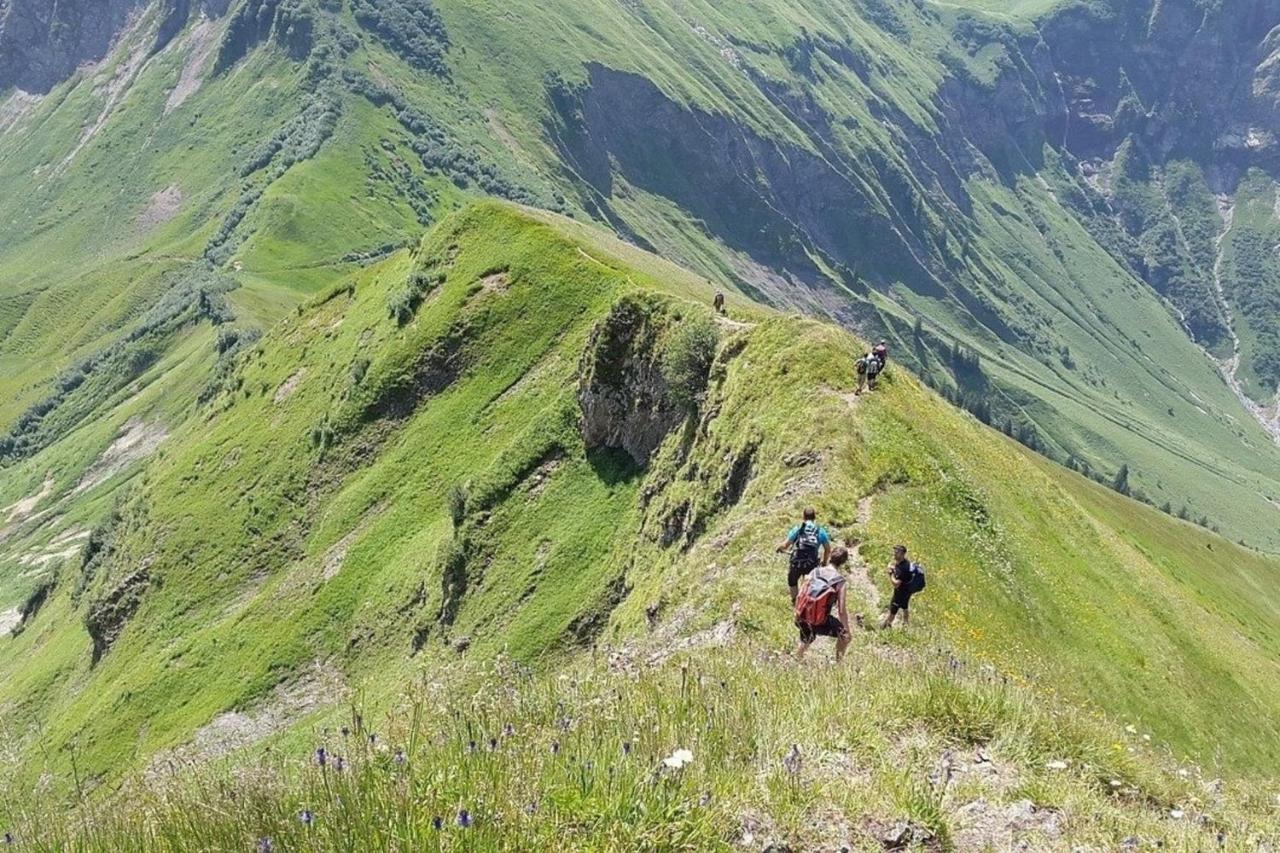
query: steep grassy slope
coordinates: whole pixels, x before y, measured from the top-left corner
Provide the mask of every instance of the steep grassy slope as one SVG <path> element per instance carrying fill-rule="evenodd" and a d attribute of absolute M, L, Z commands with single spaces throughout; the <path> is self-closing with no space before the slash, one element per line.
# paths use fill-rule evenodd
<path fill-rule="evenodd" d="M 863 539 L 862 554 L 877 566 L 900 539 L 933 570 L 918 618 L 927 633 L 904 652 L 923 655 L 938 642 L 975 666 L 986 661 L 1048 707 L 1089 709 L 1137 727 L 1178 755 L 1246 776 L 1268 771 L 1280 745 L 1276 564 L 1064 472 L 950 407 L 900 370 L 864 400 L 850 395 L 856 340 L 834 327 L 731 302 L 731 320 L 710 321 L 702 280 L 574 223 L 491 203 L 452 216 L 411 252 L 397 253 L 296 313 L 241 354 L 213 397 L 184 419 L 81 550 L 57 570 L 57 583 L 14 637 L 0 641 L 0 703 L 10 746 L 26 757 L 18 778 L 114 782 L 182 744 L 225 711 L 275 708 L 276 723 L 354 692 L 387 698 L 417 669 L 503 656 L 549 673 L 587 646 L 643 640 L 663 648 L 704 631 L 768 649 L 790 641 L 782 564 L 769 548 L 803 504 L 813 502 L 839 536 Z M 718 339 L 705 393 L 691 414 L 668 389 L 676 352 L 696 356 L 708 329 Z M 38 506 L 57 518 L 73 501 L 57 481 Z M 878 607 L 886 586 L 874 570 L 868 583 L 866 608 Z M 1224 736 L 1224 709 L 1252 738 Z M 219 723 L 198 738 L 198 752 L 219 741 Z M 32 459 L 35 472 L 58 457 L 61 445 Z M 258 742 L 261 733 L 230 738 L 232 745 Z"/>
<path fill-rule="evenodd" d="M 773 303 L 828 315 L 868 335 L 889 335 L 904 362 L 1009 433 L 1104 480 L 1126 463 L 1137 491 L 1248 542 L 1274 550 L 1280 455 L 1246 400 L 1239 401 L 1212 359 L 1230 356 L 1229 325 L 1241 340 L 1240 382 L 1264 408 L 1269 400 L 1269 277 L 1248 274 L 1229 317 L 1217 303 L 1212 273 L 1222 223 L 1202 216 L 1211 191 L 1231 197 L 1246 165 L 1273 181 L 1269 144 L 1216 143 L 1205 128 L 1266 119 L 1269 42 L 1253 31 L 1275 11 L 1270 0 L 1240 0 L 1206 12 L 1193 0 L 1159 4 L 1158 14 L 1113 5 L 1020 4 L 1018 20 L 937 3 L 666 4 L 428 3 L 370 0 L 350 4 L 254 2 L 148 6 L 118 38 L 113 52 L 38 98 L 11 90 L 0 115 L 0 329 L 0 425 L 19 426 L 58 396 L 58 387 L 135 326 L 175 280 L 215 273 L 239 288 L 228 296 L 238 327 L 263 327 L 368 261 L 409 243 L 419 227 L 473 194 L 497 195 L 598 220 L 692 269 Z M 1206 84 L 1165 92 L 1170 74 L 1144 72 L 1130 41 L 1166 67 L 1174 56 L 1203 57 Z M 1125 171 L 1125 144 L 1149 153 L 1128 190 L 1096 177 Z M 1151 139 L 1163 133 L 1180 159 L 1165 164 Z M 1203 94 L 1213 81 L 1233 94 L 1224 107 Z M 1240 43 L 1251 51 L 1238 63 L 1221 46 Z M 19 458 L 39 444 L 18 430 Z M 956 363 L 956 340 L 975 358 Z M 1194 36 L 1181 24 L 1203 19 Z"/>

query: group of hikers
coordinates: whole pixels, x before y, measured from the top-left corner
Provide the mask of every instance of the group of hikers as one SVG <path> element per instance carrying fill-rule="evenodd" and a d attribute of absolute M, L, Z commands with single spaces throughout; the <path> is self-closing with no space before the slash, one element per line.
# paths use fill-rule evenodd
<path fill-rule="evenodd" d="M 859 385 L 854 394 L 860 395 L 864 390 L 874 390 L 879 376 L 886 366 L 888 355 L 888 348 L 885 341 L 881 340 L 872 349 L 855 362 L 855 369 L 859 379 Z"/>
<path fill-rule="evenodd" d="M 789 553 L 788 585 L 800 639 L 797 655 L 801 659 L 818 635 L 836 638 L 836 659 L 841 659 L 850 642 L 852 626 L 864 627 L 862 614 L 856 614 L 851 622 L 847 608 L 848 578 L 843 574 L 850 558 L 848 547 L 833 546 L 829 532 L 817 522 L 815 508 L 806 508 L 800 523 L 793 527 L 776 549 L 780 553 Z M 908 624 L 911 597 L 925 588 L 925 568 L 908 559 L 906 546 L 895 545 L 887 572 L 893 591 L 889 606 L 880 621 L 880 629 L 891 628 L 900 615 L 903 627 Z"/>
<path fill-rule="evenodd" d="M 843 574 L 851 557 L 847 547 L 833 544 L 826 528 L 817 523 L 815 508 L 806 508 L 800 523 L 792 528 L 776 550 L 790 555 L 787 581 L 800 639 L 796 657 L 800 659 L 818 636 L 835 637 L 837 661 L 842 658 L 851 640 L 851 626 L 865 627 L 862 614 L 855 614 L 851 623 L 847 607 L 848 578 Z M 891 628 L 900 616 L 903 627 L 909 623 L 909 607 L 912 596 L 925 588 L 925 569 L 908 558 L 906 546 L 895 545 L 886 571 L 894 592 L 879 624 L 881 629 Z M 854 362 L 858 378 L 857 395 L 876 388 L 877 381 L 887 365 L 888 345 L 882 340 Z M 725 295 L 718 291 L 714 294 L 713 307 L 717 314 L 725 315 Z"/>

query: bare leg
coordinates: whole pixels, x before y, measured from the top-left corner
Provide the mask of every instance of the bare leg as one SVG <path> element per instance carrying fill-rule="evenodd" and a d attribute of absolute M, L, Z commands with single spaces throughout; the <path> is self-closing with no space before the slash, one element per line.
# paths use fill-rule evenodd
<path fill-rule="evenodd" d="M 902 624 L 904 628 L 909 624 L 909 611 L 905 609 L 901 611 L 902 615 Z"/>
<path fill-rule="evenodd" d="M 841 661 L 851 640 L 849 633 L 846 633 L 837 638 L 836 649 L 836 660 Z"/>
<path fill-rule="evenodd" d="M 802 661 L 810 644 L 802 641 L 798 645 L 796 652 L 797 661 Z"/>

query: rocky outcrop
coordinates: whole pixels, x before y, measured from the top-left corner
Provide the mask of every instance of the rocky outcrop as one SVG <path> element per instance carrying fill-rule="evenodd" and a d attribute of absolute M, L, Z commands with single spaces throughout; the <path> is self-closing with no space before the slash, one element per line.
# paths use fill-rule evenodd
<path fill-rule="evenodd" d="M 143 565 L 125 577 L 109 592 L 91 603 L 85 617 L 85 626 L 93 642 L 92 661 L 96 663 L 121 634 L 128 620 L 137 610 L 150 581 L 150 573 L 147 565 Z"/>
<path fill-rule="evenodd" d="M 685 413 L 668 398 L 667 384 L 661 369 L 661 339 L 667 324 L 666 313 L 655 298 L 633 294 L 619 299 L 605 319 L 594 328 L 580 366 L 579 401 L 581 410 L 580 431 L 588 451 L 606 449 L 625 451 L 637 465 L 644 466 L 669 432 L 683 420 Z"/>

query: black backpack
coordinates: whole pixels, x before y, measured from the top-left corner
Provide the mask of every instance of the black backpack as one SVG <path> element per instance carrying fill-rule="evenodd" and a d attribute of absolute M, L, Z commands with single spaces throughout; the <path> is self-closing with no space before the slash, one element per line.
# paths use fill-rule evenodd
<path fill-rule="evenodd" d="M 803 521 L 800 526 L 792 549 L 790 561 L 793 569 L 808 571 L 816 567 L 819 563 L 819 528 L 815 521 Z"/>
<path fill-rule="evenodd" d="M 911 593 L 918 593 L 926 587 L 925 569 L 921 564 L 913 562 L 911 565 L 911 575 L 908 588 Z"/>

